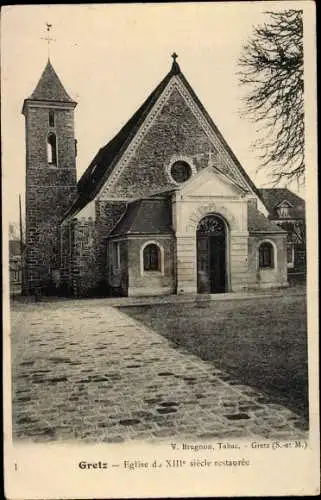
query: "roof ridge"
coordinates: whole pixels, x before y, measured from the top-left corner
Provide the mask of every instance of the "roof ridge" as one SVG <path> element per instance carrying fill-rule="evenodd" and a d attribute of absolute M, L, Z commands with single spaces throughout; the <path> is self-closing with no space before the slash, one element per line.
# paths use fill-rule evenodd
<path fill-rule="evenodd" d="M 192 98 L 203 114 L 209 125 L 217 135 L 222 144 L 234 162 L 240 175 L 245 181 L 250 188 L 264 204 L 258 189 L 243 168 L 221 133 L 210 116 L 183 74 L 176 60 L 174 60 L 170 70 L 137 110 L 118 132 L 106 145 L 99 149 L 92 161 L 79 180 L 77 185 L 78 193 L 77 200 L 67 213 L 70 214 L 74 213 L 82 208 L 95 197 L 112 173 L 117 162 L 133 139 L 135 135 L 171 79 L 173 77 L 177 76 L 190 94 Z M 91 175 L 91 168 L 96 164 L 97 166 Z M 236 182 L 234 176 L 229 177 Z"/>
<path fill-rule="evenodd" d="M 175 68 L 173 64 L 171 69 L 145 100 L 142 104 L 126 123 L 121 128 L 115 136 L 104 146 L 100 148 L 87 168 L 80 178 L 77 185 L 79 195 L 74 204 L 66 214 L 68 216 L 84 207 L 88 202 L 92 200 L 102 186 L 106 179 L 110 174 L 114 165 L 134 136 L 141 124 L 144 120 L 152 107 L 174 74 Z M 95 169 L 95 174 L 101 176 L 93 187 L 92 183 L 93 179 L 89 173 L 93 165 L 100 162 L 104 153 L 107 157 L 104 162 Z"/>

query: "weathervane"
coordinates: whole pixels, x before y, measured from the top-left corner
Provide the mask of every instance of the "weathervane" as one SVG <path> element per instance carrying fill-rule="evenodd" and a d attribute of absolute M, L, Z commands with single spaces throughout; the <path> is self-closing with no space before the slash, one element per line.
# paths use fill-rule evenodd
<path fill-rule="evenodd" d="M 46 22 L 46 25 L 47 37 L 41 37 L 41 39 L 46 40 L 48 45 L 48 59 L 50 59 L 50 43 L 51 41 L 55 41 L 55 39 L 50 37 L 50 31 L 53 25 Z"/>

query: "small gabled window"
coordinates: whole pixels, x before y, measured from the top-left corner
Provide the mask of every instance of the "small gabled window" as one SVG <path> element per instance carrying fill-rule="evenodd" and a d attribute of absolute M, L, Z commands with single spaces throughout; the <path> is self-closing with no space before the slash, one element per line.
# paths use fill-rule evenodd
<path fill-rule="evenodd" d="M 54 111 L 50 110 L 49 113 L 49 125 L 50 127 L 54 127 L 55 125 L 55 116 Z"/>
<path fill-rule="evenodd" d="M 290 210 L 291 206 L 287 201 L 283 201 L 278 207 L 277 210 L 278 216 L 281 218 L 289 218 L 290 216 Z"/>

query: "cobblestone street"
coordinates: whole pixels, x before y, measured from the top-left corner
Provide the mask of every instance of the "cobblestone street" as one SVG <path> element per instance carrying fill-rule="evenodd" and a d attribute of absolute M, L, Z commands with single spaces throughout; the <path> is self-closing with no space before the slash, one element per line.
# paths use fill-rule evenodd
<path fill-rule="evenodd" d="M 263 395 L 246 386 L 236 383 L 226 374 L 216 369 L 213 363 L 203 361 L 197 357 L 172 347 L 169 341 L 101 300 L 87 300 L 17 305 L 12 312 L 12 346 L 13 438 L 41 442 L 55 440 L 81 440 L 85 442 L 119 442 L 135 439 L 147 441 L 171 438 L 189 440 L 229 438 L 306 438 L 306 423 L 293 412 L 279 405 L 266 403 Z"/>

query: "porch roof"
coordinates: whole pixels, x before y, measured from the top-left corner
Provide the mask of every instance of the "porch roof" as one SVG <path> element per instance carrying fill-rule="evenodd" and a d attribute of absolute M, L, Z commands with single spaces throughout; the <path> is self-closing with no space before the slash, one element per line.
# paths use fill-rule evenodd
<path fill-rule="evenodd" d="M 112 236 L 130 234 L 167 234 L 173 232 L 171 210 L 171 203 L 170 196 L 166 194 L 162 196 L 154 197 L 132 201 L 134 202 L 129 203 L 125 213 L 118 223 L 109 235 Z"/>
<path fill-rule="evenodd" d="M 276 224 L 276 223 L 271 221 L 266 217 L 253 205 L 249 204 L 248 207 L 248 229 L 250 233 L 253 232 L 276 233 L 287 233 Z"/>

